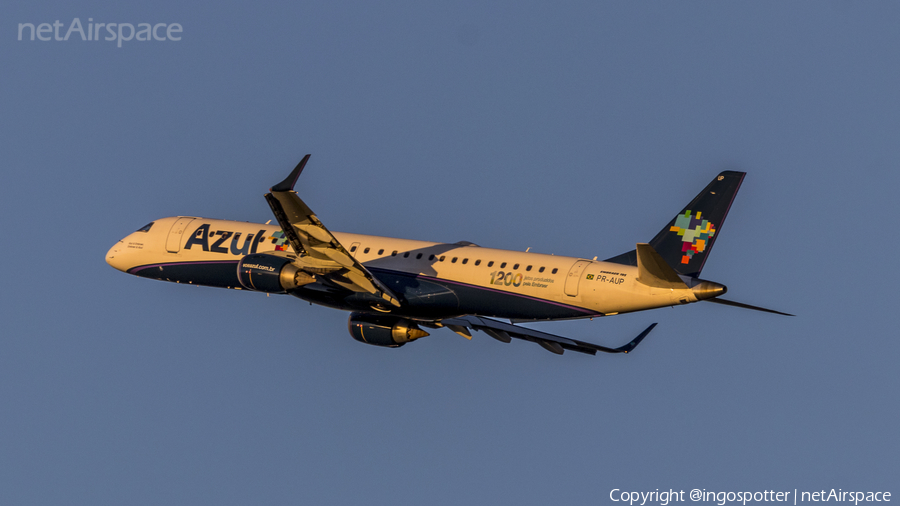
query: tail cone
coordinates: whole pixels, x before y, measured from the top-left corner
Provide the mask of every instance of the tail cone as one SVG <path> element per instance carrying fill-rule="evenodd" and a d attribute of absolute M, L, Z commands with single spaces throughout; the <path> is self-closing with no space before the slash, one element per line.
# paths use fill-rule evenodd
<path fill-rule="evenodd" d="M 699 300 L 704 300 L 713 298 L 725 294 L 727 290 L 727 287 L 718 283 L 707 281 L 703 281 L 691 288 L 695 296 Z"/>

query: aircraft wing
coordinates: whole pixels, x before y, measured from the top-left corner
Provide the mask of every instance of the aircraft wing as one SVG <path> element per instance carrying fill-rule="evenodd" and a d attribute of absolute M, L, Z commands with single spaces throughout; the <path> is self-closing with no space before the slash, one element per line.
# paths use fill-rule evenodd
<path fill-rule="evenodd" d="M 595 355 L 598 351 L 608 353 L 629 353 L 650 333 L 657 324 L 653 323 L 627 344 L 617 348 L 610 348 L 590 343 L 575 340 L 527 328 L 501 322 L 493 319 L 468 315 L 460 317 L 440 320 L 440 324 L 466 337 L 472 338 L 467 329 L 482 331 L 495 339 L 505 343 L 511 342 L 511 338 L 521 339 L 537 343 L 549 351 L 562 355 L 565 349 Z"/>
<path fill-rule="evenodd" d="M 272 187 L 265 197 L 290 244 L 300 257 L 296 262 L 303 270 L 317 274 L 319 278 L 354 292 L 366 292 L 372 294 L 397 307 L 401 305 L 396 295 L 379 281 L 360 263 L 348 252 L 292 189 L 310 156 L 306 155 L 287 178 L 279 184 Z"/>

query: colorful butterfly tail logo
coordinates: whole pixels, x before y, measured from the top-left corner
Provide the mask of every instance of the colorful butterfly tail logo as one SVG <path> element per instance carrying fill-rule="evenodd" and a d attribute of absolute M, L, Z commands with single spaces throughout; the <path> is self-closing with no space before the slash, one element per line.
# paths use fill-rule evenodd
<path fill-rule="evenodd" d="M 683 255 L 681 261 L 682 264 L 688 264 L 694 254 L 704 252 L 709 242 L 710 238 L 714 237 L 716 230 L 714 225 L 706 219 L 702 219 L 699 210 L 694 217 L 689 209 L 685 213 L 677 216 L 674 224 L 670 229 L 671 232 L 675 232 L 683 239 L 682 250 Z"/>

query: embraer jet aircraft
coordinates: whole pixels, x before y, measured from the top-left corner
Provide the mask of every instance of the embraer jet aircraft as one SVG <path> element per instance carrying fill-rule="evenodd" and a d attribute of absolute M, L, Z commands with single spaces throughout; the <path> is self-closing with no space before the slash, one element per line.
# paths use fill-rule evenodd
<path fill-rule="evenodd" d="M 568 350 L 591 354 L 631 352 L 657 324 L 653 324 L 622 347 L 612 348 L 558 336 L 515 325 L 520 322 L 602 317 L 649 309 L 706 301 L 786 315 L 780 312 L 721 299 L 727 287 L 698 278 L 746 173 L 723 171 L 648 243 L 638 243 L 635 249 L 603 261 L 485 248 L 466 242 L 445 244 L 329 231 L 292 189 L 311 155 L 306 155 L 286 179 L 271 188 L 265 197 L 280 226 L 182 216 L 157 219 L 119 241 L 107 252 L 106 261 L 117 270 L 143 277 L 180 283 L 291 295 L 312 303 L 350 311 L 349 332 L 355 340 L 378 346 L 398 347 L 430 334 L 420 328 L 446 328 L 471 340 L 473 329 L 507 344 L 514 338 L 533 342 L 558 355 Z"/>

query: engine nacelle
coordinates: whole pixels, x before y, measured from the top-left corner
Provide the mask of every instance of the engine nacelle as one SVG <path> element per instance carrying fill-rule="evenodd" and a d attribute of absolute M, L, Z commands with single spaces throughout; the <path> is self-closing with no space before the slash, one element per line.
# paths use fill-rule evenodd
<path fill-rule="evenodd" d="M 285 293 L 290 290 L 315 282 L 315 277 L 301 270 L 292 263 L 291 259 L 274 255 L 264 254 L 252 254 L 242 257 L 237 266 L 237 272 L 240 283 L 247 289 L 269 293 Z"/>
<path fill-rule="evenodd" d="M 351 336 L 356 340 L 368 344 L 386 347 L 399 347 L 421 337 L 430 335 L 421 329 L 414 323 L 406 319 L 385 315 L 373 315 L 361 313 L 352 313 L 349 318 L 348 325 Z"/>

